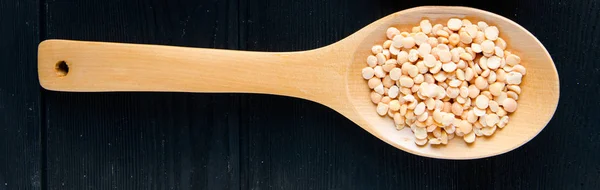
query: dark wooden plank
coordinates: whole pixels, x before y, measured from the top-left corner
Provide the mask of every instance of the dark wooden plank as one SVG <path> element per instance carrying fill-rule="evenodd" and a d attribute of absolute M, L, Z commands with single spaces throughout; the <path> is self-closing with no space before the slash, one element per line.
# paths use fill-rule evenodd
<path fill-rule="evenodd" d="M 597 161 L 600 133 L 598 121 L 594 120 L 600 103 L 595 97 L 600 91 L 598 57 L 598 16 L 599 6 L 597 1 L 587 0 L 573 2 L 551 1 L 490 1 L 455 1 L 455 3 L 486 9 L 513 19 L 537 35 L 554 57 L 561 76 L 563 98 L 554 119 L 538 137 L 523 147 L 500 156 L 472 161 L 450 161 L 421 158 L 395 149 L 372 137 L 340 115 L 325 107 L 308 101 L 284 97 L 261 95 L 190 94 L 176 93 L 107 93 L 91 94 L 44 92 L 47 152 L 47 181 L 50 189 L 104 189 L 113 188 L 138 189 L 408 189 L 599 189 L 600 165 Z M 44 4 L 47 22 L 44 35 L 50 38 L 62 38 L 270 51 L 286 51 L 316 48 L 339 40 L 380 17 L 398 10 L 419 5 L 412 1 L 355 1 L 351 3 L 340 1 L 164 1 L 50 1 Z M 424 4 L 445 4 L 440 1 L 423 1 Z"/>
<path fill-rule="evenodd" d="M 45 101 L 47 141 L 47 177 L 48 189 L 233 189 L 239 189 L 239 154 L 238 133 L 240 96 L 221 94 L 153 93 L 66 93 L 45 91 Z M 45 5 L 46 37 L 53 38 L 159 44 L 198 47 L 237 48 L 238 40 L 236 33 L 237 27 L 237 5 L 235 1 L 168 1 L 164 0 L 138 1 L 48 0 Z"/>
<path fill-rule="evenodd" d="M 0 0 L 0 68 L 0 115 L 0 189 L 41 189 L 42 183 L 40 133 L 40 95 L 36 69 L 36 50 L 39 39 L 39 8 L 38 0 L 22 1 L 10 1 Z"/>
<path fill-rule="evenodd" d="M 423 158 L 400 151 L 376 139 L 332 110 L 312 102 L 292 98 L 262 95 L 253 95 L 242 101 L 241 140 L 242 152 L 246 157 L 242 161 L 242 188 L 247 189 L 600 189 L 600 154 L 597 150 L 600 146 L 600 122 L 594 118 L 600 110 L 600 102 L 596 97 L 600 92 L 600 70 L 598 44 L 600 3 L 593 0 L 567 1 L 486 1 L 464 0 L 451 3 L 484 9 L 503 15 L 521 24 L 539 38 L 553 56 L 561 77 L 561 101 L 554 118 L 543 132 L 529 143 L 511 152 L 495 157 L 470 161 L 452 161 Z M 339 40 L 375 20 L 396 11 L 420 5 L 451 4 L 445 1 L 352 1 L 284 1 L 268 0 L 257 2 L 251 1 L 240 3 L 248 7 L 241 27 L 247 50 L 278 51 L 306 50 L 323 46 Z"/>

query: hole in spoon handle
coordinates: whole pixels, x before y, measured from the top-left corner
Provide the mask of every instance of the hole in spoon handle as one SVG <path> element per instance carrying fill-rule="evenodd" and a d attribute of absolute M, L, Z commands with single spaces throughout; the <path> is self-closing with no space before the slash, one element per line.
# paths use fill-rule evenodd
<path fill-rule="evenodd" d="M 59 77 L 66 77 L 69 72 L 69 68 L 68 64 L 64 61 L 58 61 L 55 66 L 56 75 Z"/>

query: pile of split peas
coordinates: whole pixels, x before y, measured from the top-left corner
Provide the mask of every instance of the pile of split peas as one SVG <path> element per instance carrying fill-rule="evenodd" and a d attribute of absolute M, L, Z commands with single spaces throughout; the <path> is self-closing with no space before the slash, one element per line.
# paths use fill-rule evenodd
<path fill-rule="evenodd" d="M 416 145 L 435 144 L 446 144 L 456 136 L 463 138 L 466 143 L 473 143 L 477 137 L 493 135 L 497 128 L 504 128 L 509 121 L 509 115 L 517 110 L 517 101 L 521 92 L 520 84 L 526 73 L 525 67 L 520 64 L 521 58 L 507 50 L 507 43 L 499 35 L 499 29 L 482 21 L 475 24 L 466 19 L 451 18 L 444 24 L 433 24 L 428 20 L 423 20 L 409 32 L 390 27 L 386 31 L 387 40 L 381 45 L 377 44 L 372 47 L 372 54 L 366 58 L 367 66 L 362 69 L 362 75 L 371 90 L 370 99 L 376 106 L 376 111 L 381 117 L 392 117 L 398 131 L 408 125 L 415 136 Z"/>

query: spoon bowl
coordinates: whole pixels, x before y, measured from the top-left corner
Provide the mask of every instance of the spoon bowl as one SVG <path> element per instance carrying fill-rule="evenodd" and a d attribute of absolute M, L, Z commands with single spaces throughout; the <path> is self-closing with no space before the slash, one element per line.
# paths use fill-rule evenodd
<path fill-rule="evenodd" d="M 488 157 L 508 152 L 528 142 L 541 132 L 555 112 L 559 97 L 559 77 L 551 57 L 542 44 L 529 32 L 511 20 L 489 12 L 468 7 L 426 6 L 413 8 L 394 13 L 378 20 L 340 41 L 318 49 L 293 52 L 261 52 L 134 44 L 63 40 L 46 40 L 39 44 L 38 65 L 40 83 L 45 89 L 57 91 L 80 92 L 151 91 L 209 93 L 256 93 L 288 96 L 310 100 L 334 109 L 374 136 L 395 147 L 410 153 L 426 157 L 445 159 L 474 159 Z M 501 37 L 507 42 L 510 51 L 520 56 L 527 72 L 521 85 L 522 92 L 519 96 L 519 108 L 512 114 L 506 128 L 497 130 L 492 137 L 478 137 L 474 143 L 468 145 L 459 136 L 446 145 L 418 146 L 414 143 L 414 136 L 408 127 L 402 130 L 396 130 L 392 118 L 378 116 L 370 99 L 370 90 L 361 74 L 361 69 L 366 66 L 366 57 L 371 54 L 371 46 L 381 44 L 386 40 L 385 33 L 388 27 L 394 26 L 403 31 L 409 31 L 423 19 L 429 19 L 433 24 L 446 22 L 450 18 L 466 18 L 474 22 L 484 21 L 499 28 Z"/>
<path fill-rule="evenodd" d="M 358 47 L 354 53 L 354 63 L 350 65 L 347 81 L 350 101 L 360 113 L 362 125 L 370 126 L 369 130 L 381 139 L 401 149 L 415 154 L 429 157 L 449 159 L 471 159 L 487 157 L 505 153 L 522 145 L 535 137 L 546 125 L 552 117 L 557 107 L 559 96 L 559 79 L 553 60 L 545 48 L 533 35 L 513 21 L 498 15 L 477 9 L 462 7 L 419 7 L 398 12 L 381 19 L 366 27 L 365 35 L 360 37 L 360 41 Z M 449 18 L 467 19 L 473 22 L 484 21 L 490 25 L 497 26 L 500 31 L 500 35 L 508 44 L 507 50 L 521 57 L 523 66 L 527 68 L 527 73 L 524 77 L 521 86 L 522 92 L 519 97 L 519 107 L 517 111 L 510 115 L 510 121 L 504 129 L 498 129 L 491 137 L 478 137 L 473 144 L 467 144 L 460 137 L 456 137 L 446 145 L 436 146 L 417 146 L 414 142 L 414 136 L 409 129 L 398 131 L 394 128 L 389 118 L 380 116 L 374 111 L 376 107 L 369 99 L 369 94 L 371 90 L 365 87 L 365 81 L 360 74 L 362 69 L 366 66 L 365 60 L 367 56 L 371 55 L 371 47 L 376 44 L 381 44 L 386 40 L 385 33 L 388 27 L 393 26 L 403 31 L 409 31 L 423 19 L 428 19 L 433 23 L 445 24 Z"/>

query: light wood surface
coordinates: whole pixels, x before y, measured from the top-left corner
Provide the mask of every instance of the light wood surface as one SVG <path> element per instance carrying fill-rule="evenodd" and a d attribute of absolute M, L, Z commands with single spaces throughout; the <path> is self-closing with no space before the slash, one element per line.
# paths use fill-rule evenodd
<path fill-rule="evenodd" d="M 541 43 L 525 29 L 508 19 L 492 13 L 467 7 L 450 7 L 428 6 L 404 10 L 385 17 L 367 26 L 337 43 L 313 50 L 294 52 L 256 52 L 134 44 L 57 40 L 46 40 L 39 45 L 38 64 L 40 84 L 48 90 L 76 92 L 157 91 L 210 93 L 214 92 L 271 94 L 302 98 L 326 105 L 340 113 L 368 132 L 395 147 L 414 154 L 433 158 L 452 159 L 473 159 L 493 156 L 515 149 L 535 137 L 547 124 L 556 110 L 559 97 L 559 83 L 558 74 L 551 57 Z M 528 70 L 521 86 L 523 92 L 519 98 L 519 107 L 516 113 L 512 114 L 508 126 L 496 132 L 492 137 L 477 138 L 475 143 L 468 145 L 458 137 L 444 146 L 417 146 L 413 141 L 414 137 L 408 128 L 400 131 L 396 130 L 391 119 L 377 115 L 369 97 L 369 89 L 360 72 L 373 44 L 385 41 L 385 30 L 392 25 L 406 31 L 425 17 L 435 23 L 444 21 L 451 17 L 467 18 L 473 21 L 483 20 L 492 25 L 498 26 L 502 38 L 506 40 L 510 49 L 522 58 L 522 63 Z M 63 77 L 57 70 L 57 63 L 62 61 L 68 65 L 68 72 Z"/>

